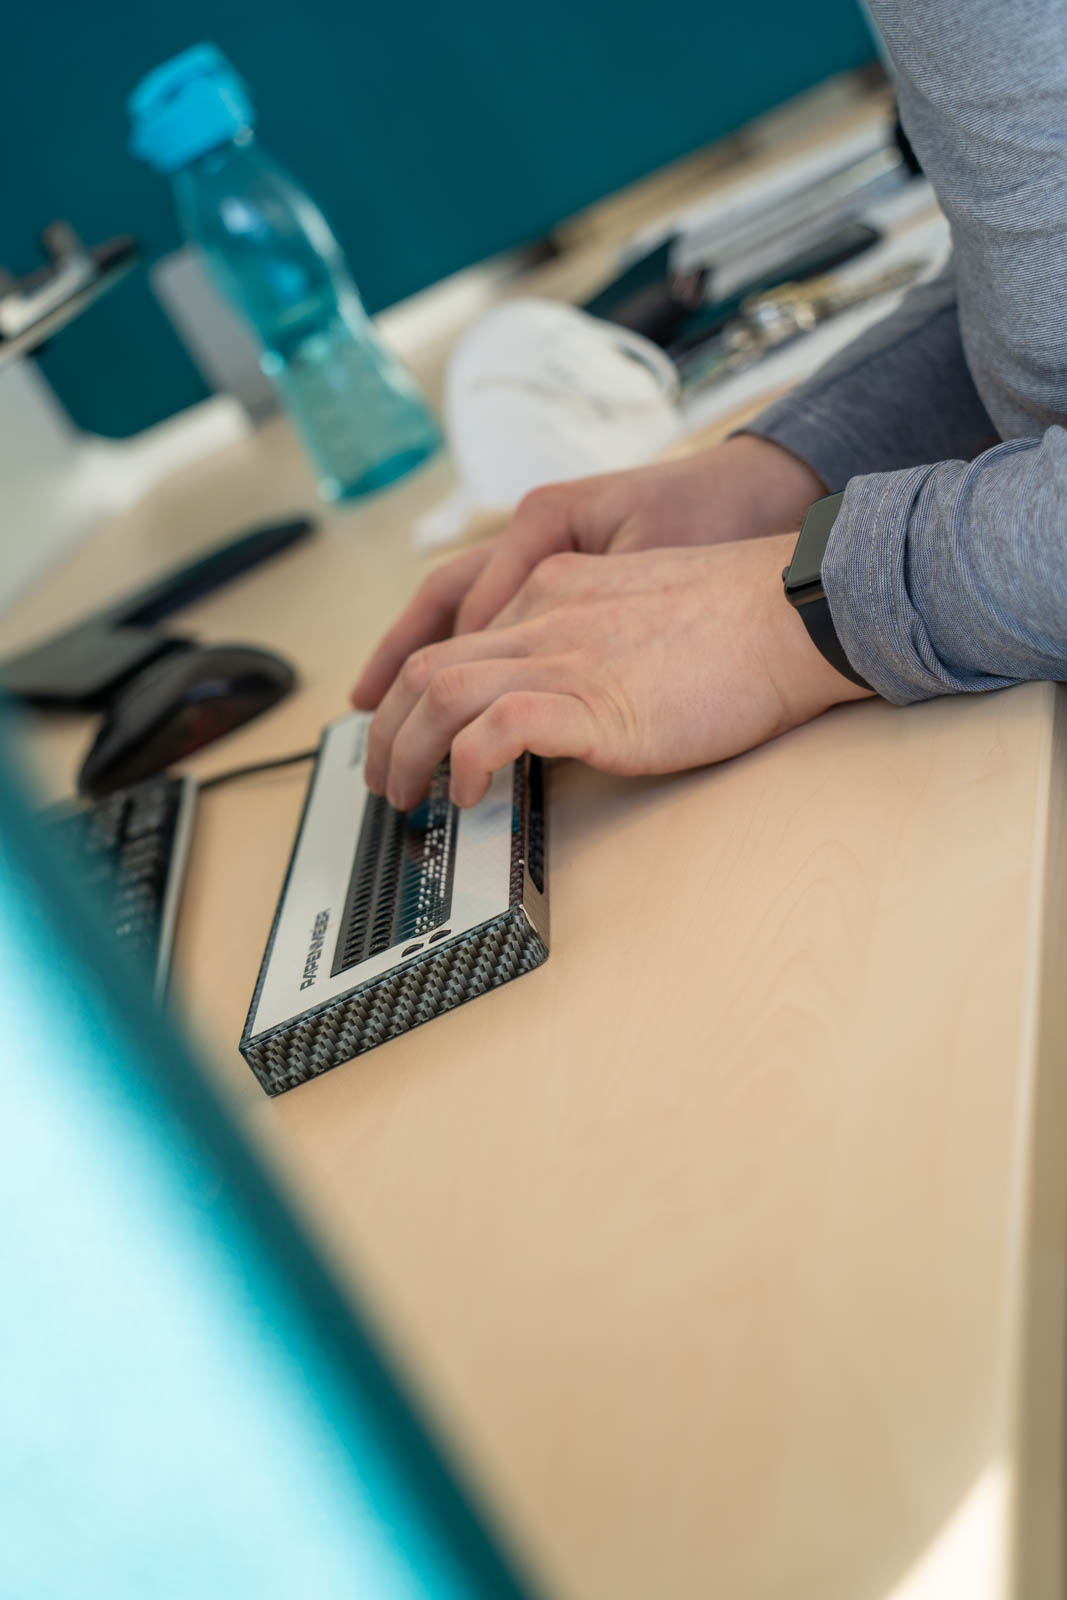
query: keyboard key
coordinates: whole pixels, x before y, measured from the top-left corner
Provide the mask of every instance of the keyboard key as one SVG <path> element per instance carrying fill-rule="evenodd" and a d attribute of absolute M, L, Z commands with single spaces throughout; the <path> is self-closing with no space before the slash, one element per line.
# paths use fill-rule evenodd
<path fill-rule="evenodd" d="M 111 795 L 89 807 L 53 818 L 51 826 L 64 834 L 82 868 L 87 885 L 103 908 L 116 943 L 154 970 L 157 991 L 161 990 L 167 969 L 173 921 L 196 789 L 190 779 L 157 778 Z"/>

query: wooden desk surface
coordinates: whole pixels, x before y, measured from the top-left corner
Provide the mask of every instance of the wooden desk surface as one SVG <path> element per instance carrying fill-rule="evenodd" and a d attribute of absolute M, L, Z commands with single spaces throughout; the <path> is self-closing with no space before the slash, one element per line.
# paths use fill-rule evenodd
<path fill-rule="evenodd" d="M 307 771 L 267 774 L 202 797 L 175 955 L 180 989 L 220 1082 L 289 1176 L 339 1267 L 367 1292 L 416 1383 L 555 1592 L 579 1600 L 1040 1600 L 1061 1592 L 1064 1308 L 1067 1303 L 1065 800 L 1067 722 L 1058 690 L 1036 686 L 898 711 L 879 702 L 851 706 L 715 770 L 637 783 L 559 766 L 550 802 L 552 957 L 542 970 L 271 1103 L 264 1098 L 235 1049 L 296 826 Z M 419 576 L 407 529 L 450 483 L 442 459 L 385 497 L 325 517 L 319 538 L 194 608 L 188 623 L 205 638 L 270 642 L 298 662 L 304 685 L 285 705 L 190 763 L 200 776 L 316 742 L 374 638 Z M 280 423 L 165 485 L 79 550 L 2 625 L 5 650 L 258 517 L 313 504 L 312 484 L 290 434 Z M 47 789 L 67 787 L 89 730 L 80 717 L 33 722 L 26 745 Z"/>

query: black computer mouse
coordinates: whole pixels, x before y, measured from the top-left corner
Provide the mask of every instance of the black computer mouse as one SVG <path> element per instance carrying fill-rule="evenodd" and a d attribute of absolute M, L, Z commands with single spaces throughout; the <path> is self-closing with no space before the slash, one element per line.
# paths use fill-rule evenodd
<path fill-rule="evenodd" d="M 79 773 L 79 792 L 95 798 L 159 772 L 254 717 L 282 699 L 295 686 L 296 674 L 286 661 L 270 652 L 244 645 L 212 645 L 176 650 L 145 668 L 112 701 Z"/>

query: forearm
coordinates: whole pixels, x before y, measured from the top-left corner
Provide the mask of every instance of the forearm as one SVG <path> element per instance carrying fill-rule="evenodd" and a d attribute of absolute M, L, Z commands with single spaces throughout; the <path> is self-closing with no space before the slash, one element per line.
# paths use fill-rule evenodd
<path fill-rule="evenodd" d="M 823 579 L 838 634 L 853 665 L 885 698 L 900 704 L 944 694 L 988 690 L 1026 679 L 1067 680 L 1067 431 L 1054 426 L 1041 438 L 1001 443 L 972 462 L 952 461 L 851 481 L 832 533 L 823 564 Z"/>

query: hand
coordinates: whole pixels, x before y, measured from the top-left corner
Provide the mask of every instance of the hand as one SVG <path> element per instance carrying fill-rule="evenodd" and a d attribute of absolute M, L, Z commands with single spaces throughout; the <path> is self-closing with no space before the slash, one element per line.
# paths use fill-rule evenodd
<path fill-rule="evenodd" d="M 810 503 L 827 489 L 811 468 L 781 447 L 757 437 L 743 435 L 687 458 L 546 487 L 526 496 L 508 527 L 499 536 L 439 567 L 423 583 L 409 606 L 381 641 L 352 693 L 353 704 L 369 710 L 379 703 L 409 653 L 429 643 L 485 627 L 516 594 L 532 570 L 545 558 L 558 552 L 617 553 L 667 547 L 702 545 L 767 535 L 798 527 Z"/>
<path fill-rule="evenodd" d="M 802 621 L 783 596 L 781 573 L 791 556 L 796 536 L 789 534 L 750 542 L 634 554 L 610 561 L 563 553 L 542 561 L 490 628 L 424 647 L 411 655 L 379 707 L 369 733 L 365 770 L 368 786 L 407 811 L 425 794 L 433 768 L 451 751 L 451 798 L 460 806 L 474 805 L 485 795 L 492 773 L 528 750 L 545 757 L 575 756 L 605 771 L 622 774 L 662 773 L 718 761 L 757 745 L 821 713 L 833 703 L 869 694 L 832 668 L 811 642 Z"/>

